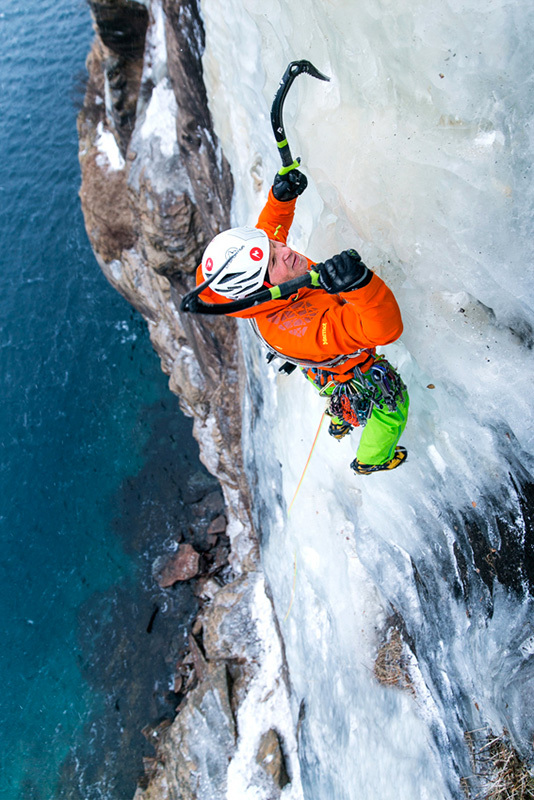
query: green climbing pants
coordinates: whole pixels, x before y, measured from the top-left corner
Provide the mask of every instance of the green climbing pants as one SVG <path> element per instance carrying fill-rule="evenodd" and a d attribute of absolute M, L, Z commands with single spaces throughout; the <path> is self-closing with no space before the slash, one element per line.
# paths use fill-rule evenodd
<path fill-rule="evenodd" d="M 390 410 L 384 402 L 380 407 L 373 405 L 371 413 L 363 428 L 361 437 L 356 456 L 360 463 L 370 465 L 379 465 L 385 463 L 393 458 L 396 446 L 407 423 L 409 404 L 409 397 L 406 387 L 401 383 L 404 390 L 395 396 L 396 406 L 394 410 Z M 336 383 L 331 380 L 334 376 L 320 370 L 303 370 L 305 376 L 327 397 L 333 395 Z M 370 389 L 374 390 L 378 387 L 369 371 L 362 377 L 369 385 Z M 339 417 L 331 414 L 334 423 L 342 424 L 343 420 Z M 385 359 L 379 358 L 381 362 L 387 364 Z M 396 374 L 392 367 L 388 364 L 389 369 Z"/>
<path fill-rule="evenodd" d="M 392 412 L 385 408 L 374 407 L 371 416 L 363 429 L 356 456 L 358 461 L 363 464 L 376 465 L 385 463 L 393 457 L 396 446 L 406 425 L 408 415 L 409 401 L 407 390 L 405 390 L 405 400 L 397 402 L 397 409 Z"/>

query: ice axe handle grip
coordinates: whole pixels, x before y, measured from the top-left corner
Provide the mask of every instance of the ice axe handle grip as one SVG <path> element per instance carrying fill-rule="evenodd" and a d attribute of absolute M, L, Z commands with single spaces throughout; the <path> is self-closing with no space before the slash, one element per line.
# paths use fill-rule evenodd
<path fill-rule="evenodd" d="M 303 276 L 298 277 L 277 286 L 270 287 L 271 299 L 285 299 L 296 293 L 300 288 L 307 287 L 319 287 L 319 273 L 314 270 L 311 270 Z"/>

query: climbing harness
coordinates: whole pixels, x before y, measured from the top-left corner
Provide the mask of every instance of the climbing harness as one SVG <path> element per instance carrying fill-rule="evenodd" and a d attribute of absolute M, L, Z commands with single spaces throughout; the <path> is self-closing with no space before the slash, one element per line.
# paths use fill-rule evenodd
<path fill-rule="evenodd" d="M 318 370 L 323 371 L 328 368 L 338 367 L 350 360 L 366 352 L 371 353 L 369 349 L 359 349 L 349 354 L 343 354 L 333 358 L 320 362 L 308 360 L 300 358 L 293 358 L 275 349 L 263 336 L 260 331 L 256 319 L 250 318 L 249 322 L 256 336 L 268 351 L 266 358 L 267 362 L 271 363 L 274 359 L 279 358 L 283 359 L 285 363 L 278 369 L 289 374 L 294 370 L 288 368 L 292 365 L 303 367 L 308 367 L 314 372 Z"/>
<path fill-rule="evenodd" d="M 404 402 L 406 395 L 406 387 L 401 378 L 385 358 L 379 356 L 364 374 L 359 367 L 352 368 L 353 377 L 341 383 L 336 376 L 321 370 L 307 370 L 307 377 L 316 385 L 320 393 L 328 397 L 326 414 L 351 425 L 364 427 L 371 416 L 374 406 L 381 409 L 385 407 L 391 412 L 395 411 L 399 402 Z"/>

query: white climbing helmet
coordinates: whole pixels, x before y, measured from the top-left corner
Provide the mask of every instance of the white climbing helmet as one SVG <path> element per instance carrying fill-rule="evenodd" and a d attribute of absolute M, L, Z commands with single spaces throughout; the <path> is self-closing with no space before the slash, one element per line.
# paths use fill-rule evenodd
<path fill-rule="evenodd" d="M 217 235 L 206 248 L 202 260 L 202 272 L 205 280 L 222 270 L 210 284 L 210 288 L 216 293 L 232 299 L 240 299 L 261 288 L 264 282 L 269 261 L 270 243 L 267 235 L 263 230 L 253 227 L 245 226 L 227 230 Z"/>

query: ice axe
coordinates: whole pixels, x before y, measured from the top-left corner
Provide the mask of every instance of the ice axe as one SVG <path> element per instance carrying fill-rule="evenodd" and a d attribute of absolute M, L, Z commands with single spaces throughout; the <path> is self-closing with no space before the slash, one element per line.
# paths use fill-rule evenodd
<path fill-rule="evenodd" d="M 285 132 L 282 115 L 284 102 L 288 92 L 293 82 L 298 75 L 305 73 L 320 80 L 329 82 L 330 78 L 321 73 L 312 63 L 306 60 L 290 62 L 281 80 L 273 101 L 271 109 L 271 123 L 282 161 L 282 167 L 279 171 L 280 176 L 286 174 L 300 165 L 300 158 L 294 160 L 291 153 Z"/>
<path fill-rule="evenodd" d="M 199 296 L 238 253 L 234 252 L 220 268 L 205 281 L 183 297 L 180 307 L 182 311 L 212 315 L 225 315 L 254 307 L 274 299 L 286 299 L 303 287 L 319 286 L 317 271 L 312 270 L 302 276 L 272 287 L 261 289 L 247 297 L 221 304 L 205 303 Z M 284 102 L 290 87 L 298 74 L 305 73 L 324 81 L 330 81 L 328 77 L 324 75 L 308 60 L 290 62 L 281 80 L 271 108 L 271 122 L 283 165 L 278 174 L 283 175 L 298 167 L 300 163 L 300 158 L 293 160 L 285 133 L 282 115 Z"/>

